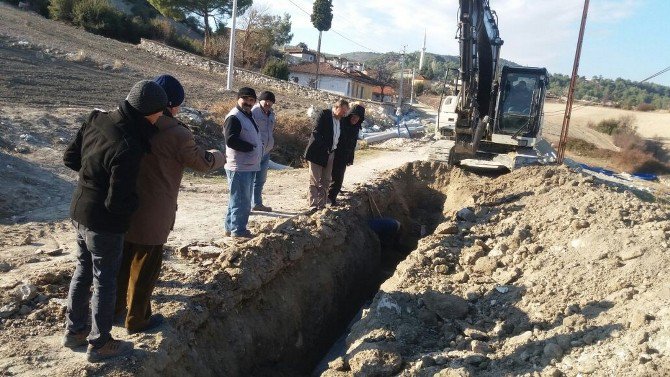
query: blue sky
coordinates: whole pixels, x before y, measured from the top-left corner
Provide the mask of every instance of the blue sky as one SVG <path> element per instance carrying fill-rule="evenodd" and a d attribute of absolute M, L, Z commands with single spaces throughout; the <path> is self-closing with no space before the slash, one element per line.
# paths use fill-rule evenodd
<path fill-rule="evenodd" d="M 442 54 L 458 55 L 458 44 L 454 37 L 456 33 L 458 0 L 333 0 L 334 17 L 331 30 L 323 33 L 322 50 L 329 53 L 340 53 L 372 50 L 378 52 L 401 51 L 404 44 L 409 52 L 421 49 L 425 28 L 427 35 L 427 51 Z M 670 0 L 591 0 L 579 72 L 583 76 L 601 75 L 607 78 L 619 77 L 639 81 L 670 66 L 670 22 L 667 18 L 670 13 Z M 491 7 L 498 13 L 501 35 L 505 42 L 502 51 L 502 57 L 523 65 L 547 67 L 551 72 L 571 74 L 584 0 L 490 0 Z M 279 14 L 287 12 L 292 16 L 294 38 L 292 43 L 304 42 L 316 50 L 318 33 L 313 27 L 307 13 L 311 13 L 313 0 L 256 0 L 257 6 L 268 8 L 270 13 Z M 670 86 L 670 71 L 650 81 Z M 352 43 L 337 33 L 357 42 Z"/>

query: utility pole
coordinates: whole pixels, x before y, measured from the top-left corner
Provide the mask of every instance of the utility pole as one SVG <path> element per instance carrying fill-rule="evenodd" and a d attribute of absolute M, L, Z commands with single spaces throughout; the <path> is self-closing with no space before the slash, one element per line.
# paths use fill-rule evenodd
<path fill-rule="evenodd" d="M 406 46 L 403 46 L 403 50 L 401 58 L 401 62 L 400 83 L 398 99 L 398 105 L 399 109 L 402 105 L 403 91 L 404 71 L 404 67 L 405 51 Z"/>
<path fill-rule="evenodd" d="M 410 86 L 411 90 L 410 95 L 410 104 L 413 104 L 414 102 L 414 94 L 415 96 L 414 89 L 414 81 L 415 71 L 413 67 L 412 70 L 412 74 L 410 82 Z"/>
<path fill-rule="evenodd" d="M 237 0 L 233 0 L 232 13 L 232 20 L 230 40 L 228 69 L 227 78 L 227 90 L 232 90 L 233 77 L 234 73 L 234 66 L 235 44 L 235 36 L 237 8 Z"/>
<path fill-rule="evenodd" d="M 568 94 L 565 113 L 563 121 L 561 134 L 558 149 L 557 163 L 561 164 L 563 163 L 567 141 L 571 115 L 573 100 L 574 102 L 574 92 L 578 75 L 578 71 L 582 47 L 582 45 L 585 29 L 589 4 L 589 0 L 585 0 L 577 46 L 571 79 Z"/>

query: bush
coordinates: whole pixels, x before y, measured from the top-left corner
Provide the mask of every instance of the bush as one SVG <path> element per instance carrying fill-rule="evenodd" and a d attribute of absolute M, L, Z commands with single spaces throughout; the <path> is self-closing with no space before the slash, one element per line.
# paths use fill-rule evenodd
<path fill-rule="evenodd" d="M 642 103 L 638 105 L 636 109 L 638 111 L 645 112 L 652 111 L 656 110 L 656 107 L 654 105 L 646 103 Z"/>
<path fill-rule="evenodd" d="M 199 54 L 203 53 L 202 43 L 193 39 L 179 35 L 171 23 L 166 19 L 153 18 L 149 23 L 151 30 L 151 38 L 163 41 L 166 44 L 192 53 Z"/>
<path fill-rule="evenodd" d="M 420 82 L 419 82 L 414 85 L 415 94 L 418 96 L 422 95 L 425 89 L 425 87 L 424 83 Z"/>
<path fill-rule="evenodd" d="M 263 68 L 261 72 L 266 75 L 282 80 L 288 81 L 289 75 L 289 70 L 288 65 L 284 60 L 270 59 Z"/>
<path fill-rule="evenodd" d="M 128 25 L 123 25 L 124 18 L 122 14 L 116 10 L 112 8 L 106 0 L 80 0 L 75 3 L 72 12 L 72 21 L 75 25 L 80 26 L 90 32 L 107 36 L 115 37 Z"/>
<path fill-rule="evenodd" d="M 71 22 L 73 10 L 76 0 L 51 0 L 49 7 L 48 7 L 50 18 L 57 20 Z"/>
<path fill-rule="evenodd" d="M 621 133 L 626 134 L 636 134 L 636 128 L 634 124 L 635 118 L 632 116 L 628 115 L 626 116 L 622 116 L 617 119 L 612 118 L 603 120 L 596 125 L 592 122 L 588 122 L 587 126 L 594 129 L 598 131 L 609 135 L 613 135 Z"/>
<path fill-rule="evenodd" d="M 303 154 L 306 148 L 313 126 L 312 120 L 305 115 L 301 113 L 283 111 L 277 114 L 277 124 L 274 133 L 275 143 L 275 147 L 272 153 L 273 160 L 280 163 L 296 167 L 301 167 L 304 163 Z"/>

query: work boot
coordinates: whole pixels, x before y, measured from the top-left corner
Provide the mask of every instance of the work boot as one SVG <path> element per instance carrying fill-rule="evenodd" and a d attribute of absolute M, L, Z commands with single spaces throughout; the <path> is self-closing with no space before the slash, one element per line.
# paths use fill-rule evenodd
<path fill-rule="evenodd" d="M 257 204 L 251 209 L 254 211 L 267 212 L 271 212 L 272 210 L 272 208 L 264 205 L 262 204 Z"/>
<path fill-rule="evenodd" d="M 63 346 L 71 349 L 80 347 L 84 346 L 88 344 L 87 337 L 88 333 L 84 332 L 78 333 L 72 333 L 69 331 L 67 331 L 62 340 L 62 344 Z"/>
<path fill-rule="evenodd" d="M 153 314 L 149 319 L 146 325 L 140 328 L 134 329 L 127 329 L 127 333 L 130 335 L 140 332 L 148 333 L 155 329 L 164 323 L 164 316 L 161 314 Z"/>
<path fill-rule="evenodd" d="M 252 233 L 248 230 L 246 230 L 240 233 L 231 233 L 231 236 L 234 238 L 244 238 L 249 239 L 254 237 Z"/>
<path fill-rule="evenodd" d="M 112 339 L 110 338 L 102 347 L 96 348 L 91 345 L 88 346 L 87 351 L 87 360 L 90 362 L 97 362 L 116 357 L 130 354 L 133 350 L 133 343 L 131 342 Z"/>
<path fill-rule="evenodd" d="M 339 207 L 340 205 L 337 201 L 336 199 L 329 199 L 328 202 L 329 206 L 334 207 Z"/>

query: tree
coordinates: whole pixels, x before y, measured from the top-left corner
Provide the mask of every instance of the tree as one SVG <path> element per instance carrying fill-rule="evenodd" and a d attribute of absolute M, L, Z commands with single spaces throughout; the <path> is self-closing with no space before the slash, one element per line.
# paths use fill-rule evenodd
<path fill-rule="evenodd" d="M 288 65 L 285 61 L 274 59 L 270 59 L 262 70 L 263 74 L 282 80 L 288 81 L 290 71 Z"/>
<path fill-rule="evenodd" d="M 319 68 L 320 62 L 320 52 L 322 32 L 330 30 L 333 18 L 332 9 L 332 0 L 315 0 L 313 7 L 313 12 L 311 16 L 311 21 L 315 28 L 319 31 L 319 35 L 317 51 L 316 83 L 315 85 L 318 89 Z"/>
<path fill-rule="evenodd" d="M 269 7 L 252 7 L 242 16 L 241 25 L 243 30 L 242 35 L 238 40 L 236 48 L 239 54 L 236 54 L 241 64 L 246 67 L 254 66 L 259 68 L 263 67 L 268 58 L 271 54 L 274 46 L 278 46 L 286 44 L 292 39 L 290 15 L 285 13 L 283 17 L 267 14 Z"/>
<path fill-rule="evenodd" d="M 381 102 L 385 101 L 384 100 L 384 88 L 393 86 L 393 73 L 386 65 L 382 65 L 374 72 L 373 77 L 379 82 L 381 89 Z"/>
<path fill-rule="evenodd" d="M 205 37 L 203 46 L 207 47 L 212 31 L 210 27 L 210 19 L 214 19 L 216 25 L 218 19 L 225 17 L 230 17 L 232 13 L 232 0 L 148 0 L 150 4 L 160 11 L 164 15 L 179 20 L 185 19 L 185 15 L 193 14 L 197 16 L 201 19 L 204 26 L 204 31 Z M 253 0 L 238 0 L 237 4 L 239 14 L 243 13 L 247 8 L 251 6 Z"/>

